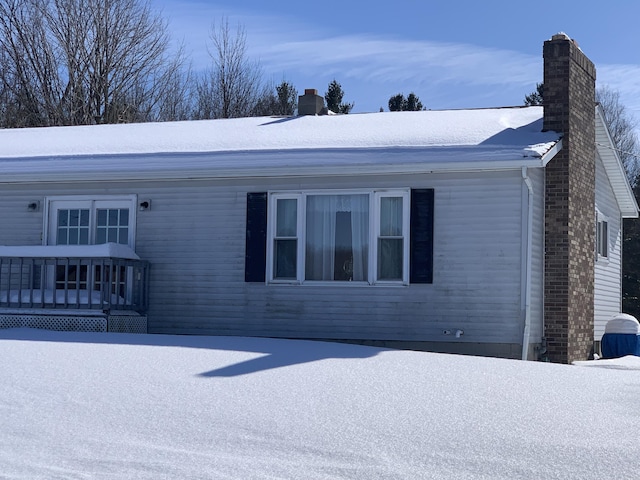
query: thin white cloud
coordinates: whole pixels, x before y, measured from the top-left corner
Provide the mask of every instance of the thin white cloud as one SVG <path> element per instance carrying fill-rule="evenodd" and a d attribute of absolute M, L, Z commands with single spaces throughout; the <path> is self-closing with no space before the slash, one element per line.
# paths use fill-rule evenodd
<path fill-rule="evenodd" d="M 343 84 L 349 84 L 358 106 L 377 109 L 377 103 L 405 88 L 427 93 L 429 107 L 434 99 L 437 107 L 488 106 L 521 104 L 525 94 L 530 93 L 542 79 L 542 55 L 532 55 L 513 50 L 486 47 L 465 43 L 411 40 L 374 34 L 348 35 L 338 34 L 325 25 L 321 29 L 309 20 L 293 16 L 261 15 L 238 6 L 231 10 L 217 3 L 200 0 L 154 0 L 155 4 L 164 8 L 177 39 L 184 39 L 196 69 L 208 66 L 210 59 L 205 48 L 212 24 L 225 17 L 233 29 L 239 24 L 245 28 L 250 56 L 259 60 L 266 73 L 276 79 L 283 78 L 305 82 L 304 87 L 320 87 L 326 79 L 339 78 Z M 597 64 L 598 82 L 620 91 L 622 100 L 631 112 L 640 118 L 640 65 L 615 65 Z"/>
<path fill-rule="evenodd" d="M 638 118 L 640 118 L 640 65 L 631 65 L 613 64 L 611 65 L 596 65 L 597 71 L 597 81 L 599 85 L 606 85 L 615 90 L 620 92 L 622 103 Z"/>
<path fill-rule="evenodd" d="M 533 79 L 541 77 L 541 58 L 506 50 L 490 49 L 467 44 L 444 43 L 428 41 L 407 41 L 370 36 L 357 35 L 291 42 L 261 42 L 257 52 L 265 68 L 279 71 L 338 72 L 345 76 L 385 83 L 413 81 L 444 84 L 456 83 L 476 85 L 530 85 Z"/>
<path fill-rule="evenodd" d="M 466 44 L 408 40 L 372 35 L 336 35 L 326 28 L 321 29 L 298 17 L 260 15 L 238 8 L 226 12 L 220 4 L 195 0 L 184 2 L 172 0 L 155 0 L 169 17 L 172 30 L 190 46 L 196 69 L 209 60 L 206 50 L 206 41 L 213 23 L 226 16 L 232 29 L 239 24 L 245 28 L 250 55 L 259 59 L 267 72 L 290 76 L 318 74 L 322 75 L 333 74 L 354 79 L 385 83 L 411 82 L 415 84 L 446 84 L 497 85 L 516 84 L 529 86 L 541 76 L 541 58 L 513 51 L 487 48 Z"/>

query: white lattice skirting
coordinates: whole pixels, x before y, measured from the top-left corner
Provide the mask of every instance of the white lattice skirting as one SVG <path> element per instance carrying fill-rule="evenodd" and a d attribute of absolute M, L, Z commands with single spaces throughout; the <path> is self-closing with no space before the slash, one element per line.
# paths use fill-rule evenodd
<path fill-rule="evenodd" d="M 141 333 L 147 333 L 147 315 L 113 315 L 49 314 L 13 314 L 0 314 L 0 328 L 31 328 L 61 331 L 96 332 Z"/>
<path fill-rule="evenodd" d="M 126 333 L 147 333 L 147 315 L 109 315 L 107 318 L 107 327 L 109 332 Z"/>

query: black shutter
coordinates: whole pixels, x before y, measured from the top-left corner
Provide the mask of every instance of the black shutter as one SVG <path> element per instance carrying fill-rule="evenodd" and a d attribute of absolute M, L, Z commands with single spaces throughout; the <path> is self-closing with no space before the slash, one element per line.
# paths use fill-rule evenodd
<path fill-rule="evenodd" d="M 410 234 L 410 283 L 423 284 L 428 284 L 433 283 L 433 241 L 434 219 L 434 189 L 411 189 Z"/>
<path fill-rule="evenodd" d="M 267 192 L 261 192 L 259 193 L 247 193 L 246 237 L 245 270 L 245 282 L 265 282 L 266 260 L 267 224 Z"/>

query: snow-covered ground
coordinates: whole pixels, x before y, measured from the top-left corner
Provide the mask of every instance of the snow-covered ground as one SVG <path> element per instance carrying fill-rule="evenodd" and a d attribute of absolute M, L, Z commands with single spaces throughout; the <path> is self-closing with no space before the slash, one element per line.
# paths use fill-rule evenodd
<path fill-rule="evenodd" d="M 640 479 L 640 357 L 586 362 L 572 366 L 392 350 L 331 343 L 226 337 L 201 337 L 66 333 L 22 329 L 0 331 L 0 479 L 437 479 Z"/>

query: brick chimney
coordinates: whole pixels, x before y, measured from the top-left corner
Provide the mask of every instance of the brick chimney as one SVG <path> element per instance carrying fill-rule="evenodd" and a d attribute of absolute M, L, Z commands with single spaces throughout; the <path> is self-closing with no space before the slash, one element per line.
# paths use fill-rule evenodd
<path fill-rule="evenodd" d="M 316 89 L 305 89 L 304 95 L 299 96 L 298 105 L 298 115 L 318 115 L 325 114 L 324 105 L 324 97 L 319 96 Z"/>
<path fill-rule="evenodd" d="M 592 351 L 594 334 L 594 273 L 595 183 L 595 67 L 574 41 L 561 32 L 543 44 L 544 78 L 543 83 L 544 129 L 563 133 L 562 150 L 551 160 L 546 168 L 545 191 L 545 249 L 544 318 L 548 357 L 553 362 L 567 363 L 587 359 Z"/>

